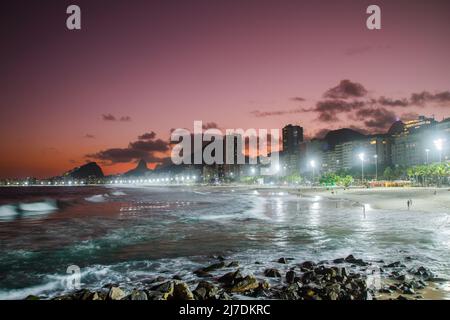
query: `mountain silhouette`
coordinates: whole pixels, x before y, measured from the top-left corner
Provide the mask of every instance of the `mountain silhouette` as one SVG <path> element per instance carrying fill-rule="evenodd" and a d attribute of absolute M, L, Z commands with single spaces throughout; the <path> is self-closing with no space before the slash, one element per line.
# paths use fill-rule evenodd
<path fill-rule="evenodd" d="M 147 167 L 147 163 L 145 160 L 141 159 L 138 163 L 137 167 L 123 174 L 123 175 L 127 177 L 136 176 L 136 177 L 140 176 L 144 176 L 147 172 L 152 171 Z"/>
<path fill-rule="evenodd" d="M 100 166 L 95 162 L 91 162 L 86 164 L 79 167 L 73 169 L 65 173 L 64 176 L 68 176 L 74 179 L 100 178 L 104 178 L 104 174 Z"/>
<path fill-rule="evenodd" d="M 365 135 L 359 132 L 352 129 L 347 128 L 343 128 L 337 130 L 329 131 L 324 138 L 324 139 L 328 144 L 329 148 L 332 149 L 337 145 L 343 143 L 362 139 L 366 137 Z"/>

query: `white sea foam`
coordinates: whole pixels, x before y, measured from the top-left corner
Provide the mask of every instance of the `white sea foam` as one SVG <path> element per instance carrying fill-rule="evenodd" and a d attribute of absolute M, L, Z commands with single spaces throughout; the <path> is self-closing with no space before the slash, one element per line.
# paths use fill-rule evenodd
<path fill-rule="evenodd" d="M 13 218 L 18 214 L 16 206 L 10 205 L 3 205 L 1 206 L 0 207 L 0 218 L 3 219 L 9 219 Z"/>
<path fill-rule="evenodd" d="M 102 195 L 96 195 L 89 197 L 85 198 L 86 201 L 95 203 L 99 203 L 106 202 L 108 197 L 110 197 L 106 194 Z"/>
<path fill-rule="evenodd" d="M 124 196 L 127 194 L 121 191 L 115 191 L 111 193 L 111 195 L 116 196 Z"/>
<path fill-rule="evenodd" d="M 30 212 L 50 212 L 58 209 L 56 202 L 57 201 L 51 200 L 47 200 L 45 201 L 29 203 L 20 203 L 18 207 L 21 211 Z"/>
<path fill-rule="evenodd" d="M 0 300 L 14 300 L 23 299 L 30 295 L 38 295 L 42 294 L 46 292 L 53 292 L 59 289 L 62 289 L 62 281 L 52 281 L 44 284 L 32 287 L 20 289 L 6 290 L 0 290 Z"/>

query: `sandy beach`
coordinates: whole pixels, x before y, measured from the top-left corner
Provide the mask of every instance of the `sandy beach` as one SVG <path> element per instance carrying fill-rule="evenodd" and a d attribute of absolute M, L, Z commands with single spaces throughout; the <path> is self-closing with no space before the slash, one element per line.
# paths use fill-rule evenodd
<path fill-rule="evenodd" d="M 353 201 L 356 204 L 366 205 L 366 207 L 381 210 L 408 210 L 407 201 L 412 200 L 409 210 L 420 212 L 446 212 L 450 213 L 450 188 L 420 187 L 397 187 L 363 188 L 353 187 L 345 189 L 341 187 L 333 187 L 327 188 L 323 187 L 313 188 L 300 188 L 280 186 L 221 185 L 223 186 L 205 186 L 197 187 L 197 189 L 202 191 L 215 190 L 231 190 L 235 191 L 252 189 L 259 190 L 272 190 L 278 192 L 285 192 L 300 196 L 311 197 L 318 196 L 329 199 Z"/>
<path fill-rule="evenodd" d="M 351 201 L 362 204 L 369 205 L 371 208 L 385 210 L 408 210 L 407 201 L 412 199 L 412 204 L 409 210 L 420 212 L 450 212 L 450 193 L 449 189 L 443 188 L 413 188 L 374 188 L 370 189 L 360 188 L 353 188 L 344 190 L 343 188 L 335 188 L 328 190 L 322 188 L 317 190 L 311 189 L 301 190 L 295 191 L 301 195 L 310 196 L 319 196 L 334 199 L 342 199 Z"/>

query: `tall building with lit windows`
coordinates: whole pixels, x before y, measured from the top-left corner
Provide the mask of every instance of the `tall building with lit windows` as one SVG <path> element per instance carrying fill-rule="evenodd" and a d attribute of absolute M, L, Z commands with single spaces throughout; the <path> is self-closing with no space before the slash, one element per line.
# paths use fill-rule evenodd
<path fill-rule="evenodd" d="M 283 164 L 283 169 L 286 174 L 293 174 L 299 172 L 300 160 L 300 146 L 303 141 L 303 129 L 301 126 L 289 124 L 282 129 L 283 147 L 282 161 L 284 165 Z"/>
<path fill-rule="evenodd" d="M 364 154 L 365 163 L 369 168 L 377 166 L 381 170 L 386 166 L 390 165 L 391 145 L 389 137 L 386 135 L 374 135 L 359 139 L 345 142 L 337 144 L 334 148 L 323 153 L 323 167 L 325 171 L 331 172 L 346 171 L 361 167 L 361 161 L 358 154 Z"/>
<path fill-rule="evenodd" d="M 392 164 L 395 166 L 407 167 L 436 162 L 440 160 L 445 161 L 448 157 L 448 148 L 445 148 L 445 142 L 442 150 L 438 151 L 435 144 L 435 140 L 450 141 L 450 119 L 444 119 L 441 123 L 432 118 L 428 118 L 420 115 L 417 119 L 408 121 L 402 123 L 403 127 L 398 122 L 394 124 L 397 130 L 391 130 L 392 140 L 392 152 L 391 150 Z"/>

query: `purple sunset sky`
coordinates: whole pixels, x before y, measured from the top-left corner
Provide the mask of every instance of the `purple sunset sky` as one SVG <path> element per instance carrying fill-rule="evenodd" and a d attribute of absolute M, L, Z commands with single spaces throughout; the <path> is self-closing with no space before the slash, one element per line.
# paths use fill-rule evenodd
<path fill-rule="evenodd" d="M 107 174 L 129 169 L 143 152 L 151 160 L 165 156 L 171 128 L 192 128 L 193 121 L 214 122 L 221 128 L 279 128 L 288 123 L 301 124 L 310 138 L 325 129 L 356 127 L 368 132 L 384 132 L 395 118 L 410 118 L 417 114 L 434 115 L 439 120 L 449 115 L 450 99 L 450 1 L 334 1 L 268 0 L 102 1 L 25 1 L 17 0 L 2 7 L 2 27 L 0 119 L 0 177 L 57 175 L 88 160 L 101 161 Z M 82 9 L 82 31 L 68 31 L 65 26 L 66 6 L 77 3 Z M 372 31 L 365 29 L 366 7 L 375 3 L 382 8 L 382 30 Z M 135 152 L 130 142 L 143 141 L 141 152 Z M 137 139 L 141 134 L 152 133 L 145 139 Z"/>

